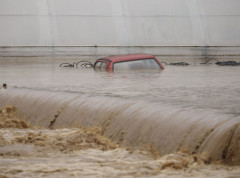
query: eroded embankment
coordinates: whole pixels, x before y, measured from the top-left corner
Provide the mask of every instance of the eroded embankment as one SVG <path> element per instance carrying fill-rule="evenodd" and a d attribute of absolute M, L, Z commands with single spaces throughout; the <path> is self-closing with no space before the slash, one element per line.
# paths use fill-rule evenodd
<path fill-rule="evenodd" d="M 80 126 L 87 127 L 96 127 L 101 128 L 102 134 L 106 136 L 115 143 L 125 146 L 132 147 L 142 147 L 145 145 L 151 145 L 162 155 L 182 150 L 191 154 L 196 154 L 207 153 L 212 161 L 221 160 L 227 163 L 240 164 L 240 122 L 239 118 L 231 118 L 226 115 L 222 116 L 211 112 L 193 111 L 185 111 L 167 106 L 157 106 L 140 102 L 124 100 L 113 98 L 79 96 L 78 94 L 20 89 L 9 89 L 1 94 L 0 108 L 6 105 L 15 105 L 18 109 L 17 115 L 21 118 L 23 118 L 33 126 L 39 126 L 52 129 L 55 128 L 76 128 Z"/>

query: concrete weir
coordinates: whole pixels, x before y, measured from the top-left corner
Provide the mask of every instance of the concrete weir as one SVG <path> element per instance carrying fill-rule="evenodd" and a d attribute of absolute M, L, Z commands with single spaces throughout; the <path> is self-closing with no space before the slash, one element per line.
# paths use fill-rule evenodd
<path fill-rule="evenodd" d="M 140 147 L 150 144 L 162 155 L 177 151 L 184 149 L 191 153 L 200 153 L 207 152 L 212 161 L 222 160 L 226 163 L 231 164 L 240 164 L 240 121 L 239 117 L 227 115 L 222 115 L 207 111 L 206 112 L 195 110 L 184 110 L 179 108 L 175 108 L 171 106 L 158 106 L 141 101 L 129 100 L 125 100 L 118 98 L 91 96 L 84 96 L 77 93 L 63 92 L 56 92 L 40 90 L 24 89 L 10 88 L 0 92 L 0 106 L 1 108 L 7 105 L 14 105 L 17 109 L 19 117 L 27 121 L 34 126 L 39 126 L 51 129 L 59 128 L 90 127 L 97 127 L 102 128 L 104 134 L 113 141 L 129 147 Z"/>

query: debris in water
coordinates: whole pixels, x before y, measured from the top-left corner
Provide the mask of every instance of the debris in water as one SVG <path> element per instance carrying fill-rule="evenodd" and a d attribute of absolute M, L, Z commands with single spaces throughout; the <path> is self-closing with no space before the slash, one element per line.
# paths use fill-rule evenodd
<path fill-rule="evenodd" d="M 185 62 L 178 62 L 176 63 L 169 63 L 169 65 L 180 66 L 188 66 L 189 64 Z"/>
<path fill-rule="evenodd" d="M 215 64 L 222 66 L 239 66 L 240 65 L 240 61 L 239 63 L 235 61 L 223 61 L 221 62 L 216 62 Z"/>

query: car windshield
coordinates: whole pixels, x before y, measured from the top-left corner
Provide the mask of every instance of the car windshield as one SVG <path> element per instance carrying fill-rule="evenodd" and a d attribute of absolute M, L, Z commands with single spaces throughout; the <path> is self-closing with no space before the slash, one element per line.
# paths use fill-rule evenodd
<path fill-rule="evenodd" d="M 151 58 L 149 59 L 140 59 L 127 61 L 117 62 L 114 63 L 114 70 L 125 69 L 158 69 L 162 68 L 160 66 L 155 59 Z"/>

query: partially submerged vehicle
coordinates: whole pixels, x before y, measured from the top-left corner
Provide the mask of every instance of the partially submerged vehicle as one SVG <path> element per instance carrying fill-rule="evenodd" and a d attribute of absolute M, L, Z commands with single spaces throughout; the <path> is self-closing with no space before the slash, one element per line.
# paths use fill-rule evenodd
<path fill-rule="evenodd" d="M 93 66 L 94 69 L 97 70 L 102 70 L 111 71 L 123 69 L 156 69 L 163 70 L 164 68 L 160 62 L 159 63 L 158 59 L 151 55 L 145 54 L 132 54 L 128 55 L 124 55 L 114 56 L 104 57 L 96 60 L 96 61 Z"/>

